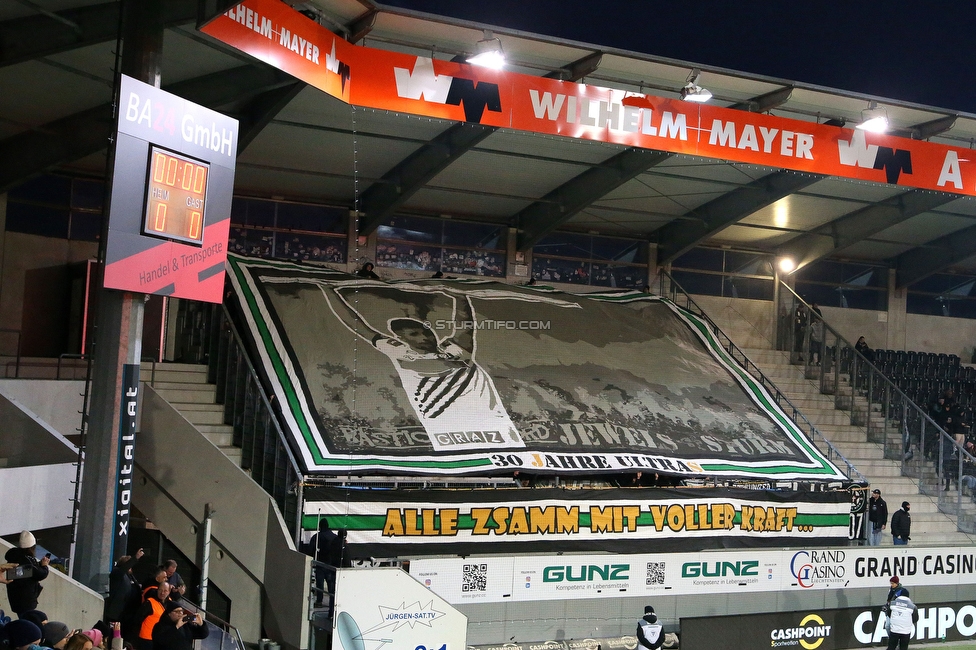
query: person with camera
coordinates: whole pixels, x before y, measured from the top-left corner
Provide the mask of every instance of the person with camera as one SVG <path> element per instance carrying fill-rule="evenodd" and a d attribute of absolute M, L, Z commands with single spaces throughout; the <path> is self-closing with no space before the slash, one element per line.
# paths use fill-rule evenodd
<path fill-rule="evenodd" d="M 5 555 L 5 562 L 18 564 L 15 568 L 7 570 L 5 577 L 10 581 L 6 584 L 8 598 L 11 610 L 19 615 L 23 613 L 37 608 L 39 596 L 43 588 L 40 582 L 48 577 L 50 558 L 50 553 L 39 560 L 35 557 L 36 541 L 33 534 L 25 530 L 20 533 L 17 547 L 9 549 Z"/>
<path fill-rule="evenodd" d="M 187 613 L 180 604 L 171 601 L 166 607 L 166 612 L 152 629 L 152 650 L 193 650 L 193 640 L 206 638 L 209 633 L 209 629 L 204 623 L 202 615 L 198 613 Z"/>

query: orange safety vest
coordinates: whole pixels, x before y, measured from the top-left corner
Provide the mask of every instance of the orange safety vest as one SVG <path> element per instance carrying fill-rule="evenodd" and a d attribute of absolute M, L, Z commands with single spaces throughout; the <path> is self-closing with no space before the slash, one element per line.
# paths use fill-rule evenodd
<path fill-rule="evenodd" d="M 164 611 L 164 605 L 154 598 L 150 598 L 147 602 L 149 602 L 152 608 L 152 612 L 143 620 L 140 630 L 139 637 L 142 639 L 151 640 L 153 627 L 160 619 Z"/>

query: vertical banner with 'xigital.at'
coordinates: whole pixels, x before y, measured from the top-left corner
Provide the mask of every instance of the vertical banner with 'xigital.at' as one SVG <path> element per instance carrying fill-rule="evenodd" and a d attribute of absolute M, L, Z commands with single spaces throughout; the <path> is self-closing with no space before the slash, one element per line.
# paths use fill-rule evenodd
<path fill-rule="evenodd" d="M 117 472 L 115 519 L 112 558 L 126 552 L 132 492 L 132 478 L 134 463 L 134 452 L 139 390 L 139 374 L 140 368 L 138 364 L 124 364 L 122 370 L 122 379 L 120 393 L 121 405 L 119 427 L 119 435 L 120 439 Z"/>

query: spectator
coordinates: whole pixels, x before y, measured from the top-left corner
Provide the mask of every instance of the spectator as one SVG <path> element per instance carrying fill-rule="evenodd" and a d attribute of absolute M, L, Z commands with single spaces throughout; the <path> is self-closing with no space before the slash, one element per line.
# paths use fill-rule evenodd
<path fill-rule="evenodd" d="M 910 503 L 905 501 L 900 509 L 892 516 L 891 523 L 892 526 L 891 531 L 894 545 L 906 545 L 910 539 L 911 526 Z"/>
<path fill-rule="evenodd" d="M 953 477 L 957 476 L 959 459 L 957 446 L 953 437 L 942 435 L 941 437 L 941 472 L 944 483 L 943 491 L 950 491 Z"/>
<path fill-rule="evenodd" d="M 36 625 L 43 630 L 43 626 L 48 622 L 48 617 L 46 613 L 40 610 L 34 609 L 19 614 L 19 619 L 24 620 L 28 620 Z"/>
<path fill-rule="evenodd" d="M 965 451 L 963 465 L 963 475 L 961 481 L 961 488 L 964 492 L 966 488 L 969 490 L 971 499 L 976 503 L 976 457 L 976 445 L 972 440 L 965 443 Z"/>
<path fill-rule="evenodd" d="M 888 520 L 888 511 L 886 502 L 882 499 L 880 489 L 874 489 L 868 505 L 869 509 L 869 520 L 868 543 L 872 546 L 880 546 L 883 531 L 886 527 Z"/>
<path fill-rule="evenodd" d="M 173 558 L 165 561 L 162 565 L 166 573 L 167 577 L 166 581 L 173 587 L 183 584 L 183 581 L 177 570 L 178 568 L 178 564 Z"/>
<path fill-rule="evenodd" d="M 822 350 L 824 331 L 824 324 L 821 318 L 815 317 L 810 328 L 810 346 L 809 350 L 811 357 L 811 364 L 819 366 L 821 362 Z"/>
<path fill-rule="evenodd" d="M 38 598 L 43 588 L 40 582 L 48 577 L 48 566 L 50 562 L 50 554 L 38 560 L 35 558 L 36 542 L 33 534 L 25 530 L 20 533 L 17 547 L 9 549 L 5 555 L 5 561 L 10 562 L 15 562 L 23 573 L 23 577 L 14 579 L 7 583 L 7 592 L 11 610 L 18 614 L 18 619 L 23 612 L 36 609 L 38 602 Z"/>
<path fill-rule="evenodd" d="M 142 602 L 146 602 L 148 598 L 155 594 L 159 586 L 167 581 L 166 569 L 162 566 L 158 566 L 153 569 L 145 586 L 142 591 Z"/>
<path fill-rule="evenodd" d="M 803 303 L 799 302 L 794 311 L 793 320 L 794 343 L 793 348 L 794 352 L 802 353 L 805 333 L 807 322 L 807 311 Z M 802 354 L 798 359 L 802 361 Z"/>
<path fill-rule="evenodd" d="M 71 631 L 65 623 L 56 621 L 50 621 L 42 626 L 42 645 L 57 650 L 62 650 L 66 644 L 70 635 Z"/>
<path fill-rule="evenodd" d="M 133 573 L 133 569 L 136 564 L 144 555 L 144 550 L 140 547 L 133 556 L 125 555 L 119 558 L 109 577 L 109 596 L 105 601 L 104 620 L 111 622 L 121 622 L 123 631 L 126 638 L 137 638 L 137 633 L 132 628 L 134 615 L 141 602 L 141 588 Z"/>
<path fill-rule="evenodd" d="M 90 639 L 91 639 L 94 648 L 104 648 L 103 643 L 103 635 L 101 631 L 93 628 L 82 633 Z"/>
<path fill-rule="evenodd" d="M 134 622 L 138 630 L 137 639 L 135 646 L 138 650 L 153 650 L 152 632 L 155 626 L 160 620 L 164 612 L 171 588 L 169 583 L 164 582 L 159 585 L 157 590 L 151 593 L 136 612 Z"/>
<path fill-rule="evenodd" d="M 166 612 L 152 629 L 152 649 L 157 650 L 193 650 L 193 639 L 202 639 L 207 637 L 209 633 L 208 627 L 204 624 L 201 614 L 186 614 L 183 608 L 175 603 L 171 603 L 166 607 Z"/>
<path fill-rule="evenodd" d="M 866 358 L 869 362 L 874 363 L 874 354 L 872 349 L 867 344 L 864 336 L 860 336 L 855 345 L 855 350 Z"/>
<path fill-rule="evenodd" d="M 70 636 L 65 646 L 65 650 L 92 650 L 94 644 L 90 637 L 80 631 Z"/>
<path fill-rule="evenodd" d="M 41 640 L 42 633 L 39 627 L 32 622 L 25 620 L 17 620 L 9 623 L 3 627 L 10 648 L 14 650 L 26 650 L 29 646 L 39 644 Z"/>
<path fill-rule="evenodd" d="M 374 271 L 374 266 L 372 262 L 367 262 L 357 271 L 356 275 L 360 277 L 374 279 L 380 279 L 378 275 Z"/>
<path fill-rule="evenodd" d="M 886 604 L 882 609 L 887 615 L 892 601 L 899 596 L 904 596 L 908 597 L 910 594 L 909 590 L 902 585 L 898 576 L 893 574 L 889 581 L 890 588 L 886 598 Z"/>
<path fill-rule="evenodd" d="M 328 593 L 330 597 L 330 605 L 332 596 L 335 592 L 335 568 L 341 564 L 341 549 L 340 540 L 337 534 L 331 530 L 327 519 L 323 517 L 319 522 L 318 531 L 310 540 L 310 548 L 316 561 L 329 566 L 325 567 L 319 566 L 315 568 L 316 594 L 315 607 L 325 606 L 323 600 L 325 593 L 323 589 L 324 582 L 328 584 Z"/>

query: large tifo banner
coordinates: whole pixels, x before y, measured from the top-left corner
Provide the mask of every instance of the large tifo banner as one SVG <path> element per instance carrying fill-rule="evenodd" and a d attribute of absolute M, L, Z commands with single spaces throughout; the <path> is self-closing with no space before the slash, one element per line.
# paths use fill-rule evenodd
<path fill-rule="evenodd" d="M 798 543 L 796 548 L 783 550 L 737 549 L 680 553 L 651 553 L 616 555 L 561 555 L 460 558 L 417 558 L 410 560 L 410 574 L 447 601 L 456 604 L 601 598 L 608 595 L 644 597 L 693 595 L 703 593 L 803 592 L 813 590 L 887 589 L 891 575 L 897 575 L 907 587 L 968 585 L 976 581 L 976 549 L 965 547 L 937 547 L 908 550 L 891 547 L 857 547 L 818 549 Z"/>
<path fill-rule="evenodd" d="M 353 557 L 483 553 L 549 551 L 555 543 L 561 551 L 605 551 L 624 552 L 795 544 L 847 544 L 850 519 L 850 497 L 846 491 L 811 492 L 767 491 L 724 488 L 636 490 L 626 489 L 572 490 L 547 488 L 475 490 L 352 490 L 310 487 L 305 490 L 303 526 L 314 531 L 323 517 L 333 529 L 345 529 L 348 552 Z"/>
<path fill-rule="evenodd" d="M 794 170 L 976 196 L 976 161 L 969 149 L 793 119 L 671 99 L 586 84 L 561 81 L 507 71 L 496 71 L 468 64 L 353 45 L 278 0 L 246 0 L 208 23 L 202 31 L 306 82 L 328 94 L 353 105 L 554 135 L 578 138 Z"/>
<path fill-rule="evenodd" d="M 887 645 L 888 634 L 885 628 L 886 616 L 880 612 L 880 604 L 875 608 L 816 609 L 768 614 L 681 618 L 681 649 L 686 650 L 765 650 L 769 648 L 795 648 L 799 650 L 834 650 Z M 971 639 L 976 635 L 976 606 L 966 602 L 917 604 L 919 618 L 911 635 L 913 642 L 930 641 L 957 641 Z"/>
<path fill-rule="evenodd" d="M 663 299 L 634 291 L 579 295 L 483 280 L 449 279 L 388 282 L 360 278 L 329 269 L 231 256 L 228 273 L 242 308 L 245 326 L 286 428 L 308 472 L 338 473 L 367 471 L 409 474 L 634 473 L 773 479 L 844 480 L 845 476 L 818 451 L 757 382 L 724 351 L 705 322 Z"/>

